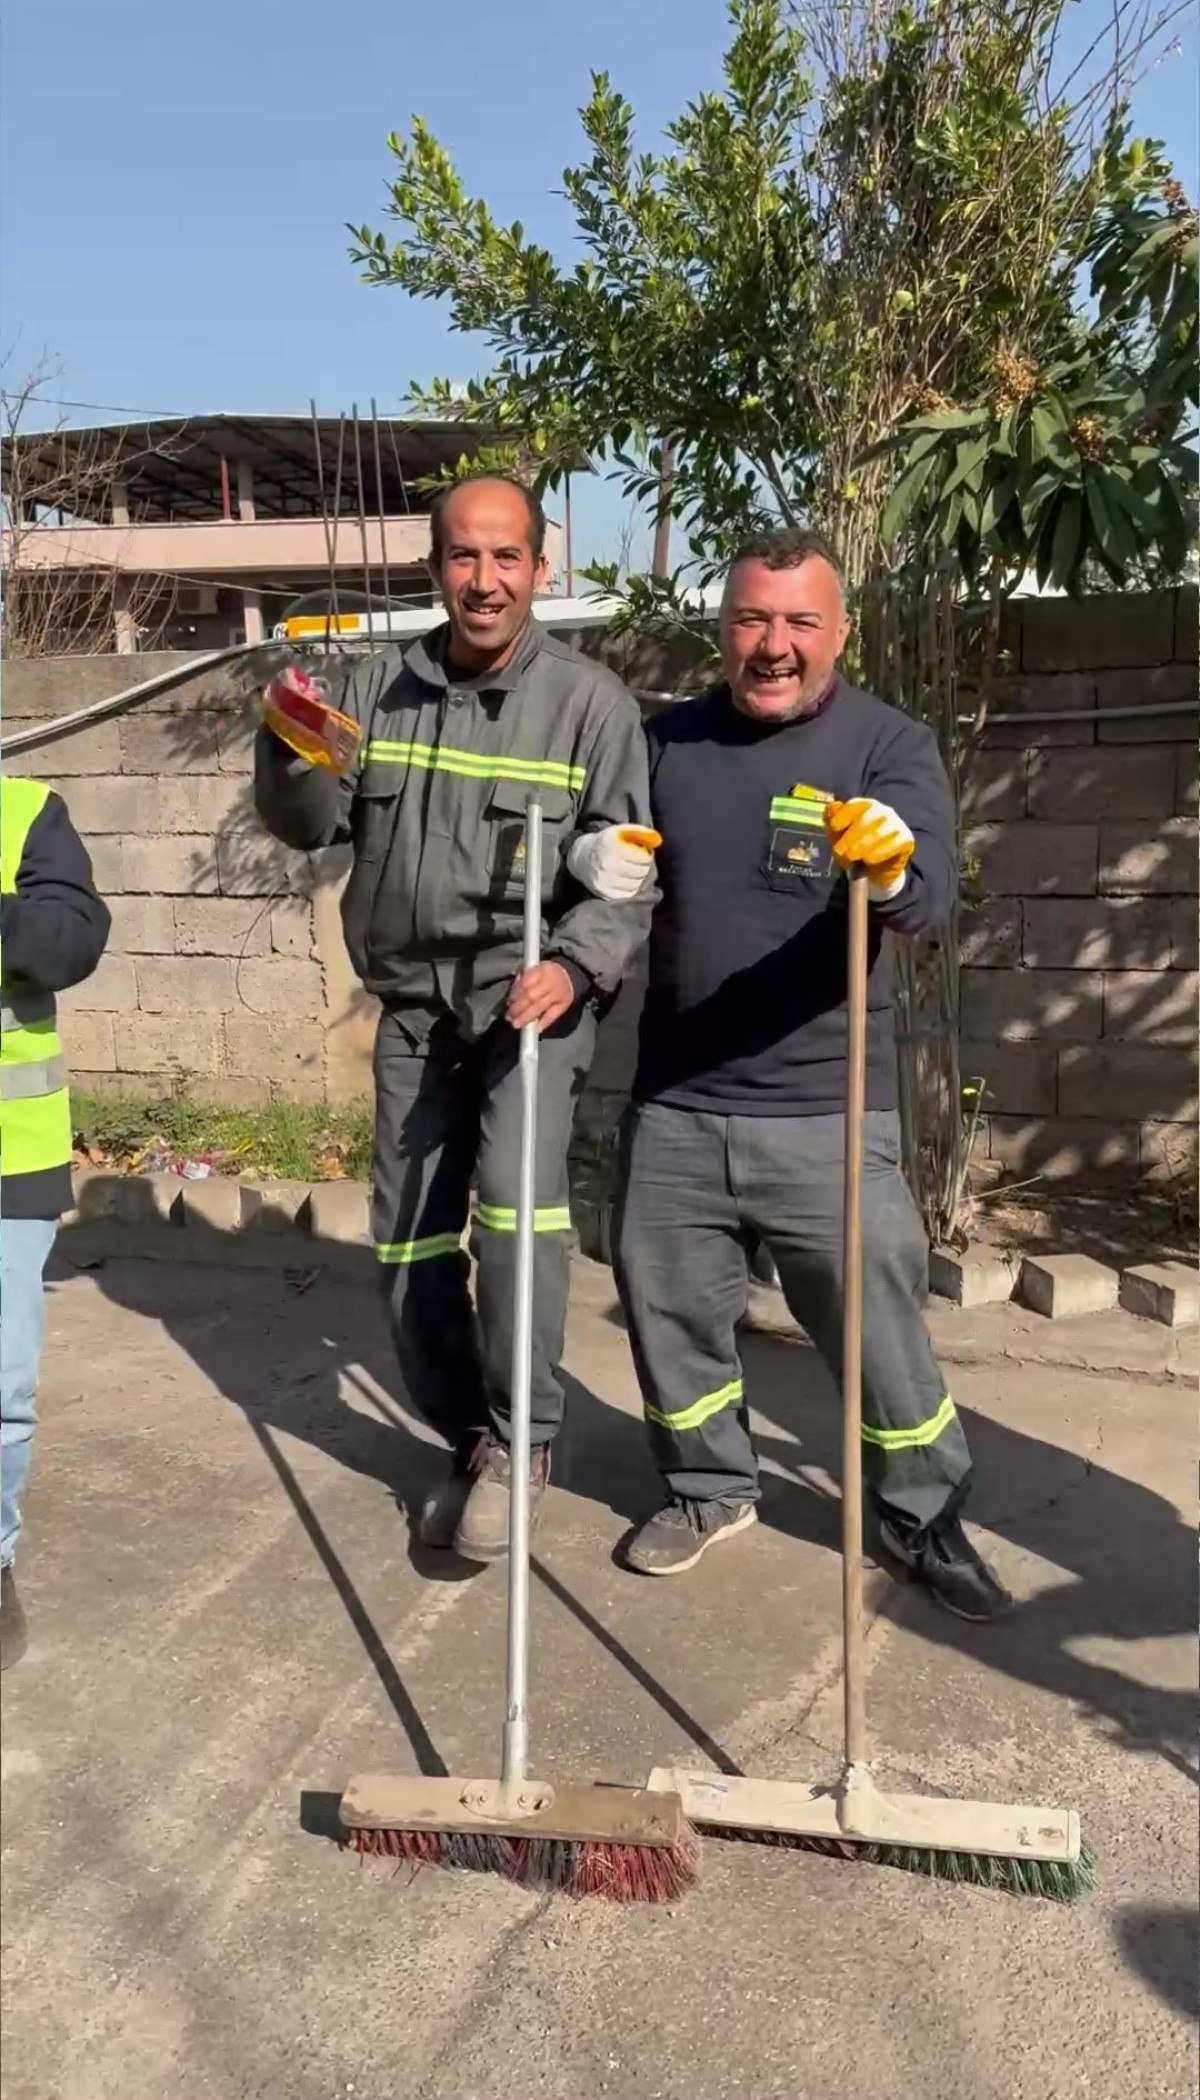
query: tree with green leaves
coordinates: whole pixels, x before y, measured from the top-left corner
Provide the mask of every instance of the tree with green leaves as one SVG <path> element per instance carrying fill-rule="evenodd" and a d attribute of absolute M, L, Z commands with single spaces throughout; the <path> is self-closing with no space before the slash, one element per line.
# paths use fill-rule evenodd
<path fill-rule="evenodd" d="M 886 562 L 896 533 L 938 534 L 972 576 L 995 554 L 1015 562 L 1040 553 L 1046 470 L 1074 449 L 1082 506 L 1055 492 L 1052 524 L 1065 550 L 1071 518 L 1081 519 L 1073 573 L 1093 550 L 1088 448 L 1102 447 L 1130 496 L 1118 509 L 1137 539 L 1173 559 L 1187 507 L 1180 419 L 1160 422 L 1169 375 L 1157 365 L 1141 411 L 1132 400 L 1144 378 L 1144 320 L 1169 315 L 1182 362 L 1190 219 L 1156 148 L 1127 144 L 1121 131 L 1132 66 L 1162 32 L 1137 0 L 1116 0 L 1109 30 L 1069 77 L 1057 54 L 1066 0 L 802 0 L 732 0 L 722 90 L 698 96 L 672 124 L 661 152 L 638 150 L 633 108 L 603 74 L 580 114 L 590 155 L 561 178 L 584 252 L 563 262 L 516 225 L 500 225 L 420 118 L 388 142 L 396 163 L 387 210 L 399 233 L 354 228 L 354 252 L 368 281 L 444 302 L 454 328 L 483 336 L 491 362 L 463 399 L 443 380 L 413 390 L 424 413 L 466 413 L 528 447 L 542 481 L 552 484 L 584 453 L 651 511 L 664 500 L 681 527 L 686 556 L 671 578 L 632 582 L 634 611 L 677 603 L 681 580 L 717 574 L 737 540 L 768 521 L 817 517 L 835 537 L 853 583 L 867 582 Z M 1118 429 L 1141 448 L 1161 440 L 1162 481 L 1151 490 L 1151 462 L 1120 449 Z M 1091 264 L 1102 302 L 1092 317 L 1082 290 Z M 1153 255 L 1171 278 L 1137 288 Z M 1128 550 L 1121 527 L 1104 541 L 1110 558 Z M 662 449 L 669 444 L 673 471 L 664 494 Z M 906 499 L 884 514 L 897 480 Z"/>

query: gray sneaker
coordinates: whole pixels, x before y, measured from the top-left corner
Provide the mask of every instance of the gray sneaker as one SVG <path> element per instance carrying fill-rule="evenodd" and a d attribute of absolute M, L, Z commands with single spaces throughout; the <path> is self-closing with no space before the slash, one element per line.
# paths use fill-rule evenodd
<path fill-rule="evenodd" d="M 472 1462 L 473 1479 L 453 1539 L 454 1551 L 463 1559 L 489 1564 L 508 1557 L 511 1465 L 508 1448 L 492 1435 L 482 1441 Z M 549 1446 L 541 1446 L 533 1451 L 530 1475 L 530 1537 L 535 1532 L 549 1473 Z"/>
<path fill-rule="evenodd" d="M 27 1624 L 17 1591 L 12 1566 L 4 1566 L 0 1573 L 0 1673 L 18 1662 L 26 1651 L 28 1640 Z"/>
<path fill-rule="evenodd" d="M 756 1523 L 757 1513 L 755 1501 L 698 1501 L 673 1500 L 638 1528 L 625 1551 L 625 1564 L 634 1571 L 651 1576 L 673 1576 L 690 1569 L 712 1544 L 730 1537 Z"/>

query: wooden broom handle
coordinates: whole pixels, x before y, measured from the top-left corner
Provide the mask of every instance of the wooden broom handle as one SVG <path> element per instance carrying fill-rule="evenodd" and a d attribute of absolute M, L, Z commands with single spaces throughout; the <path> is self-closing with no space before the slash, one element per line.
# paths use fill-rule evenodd
<path fill-rule="evenodd" d="M 842 1514 L 844 1677 L 844 1749 L 846 1765 L 863 1763 L 866 1755 L 863 1610 L 862 1357 L 863 1280 L 862 1271 L 862 1191 L 866 1058 L 868 947 L 868 899 L 865 872 L 855 867 L 848 879 L 847 1054 L 844 1149 L 842 1365 L 843 1423 Z"/>

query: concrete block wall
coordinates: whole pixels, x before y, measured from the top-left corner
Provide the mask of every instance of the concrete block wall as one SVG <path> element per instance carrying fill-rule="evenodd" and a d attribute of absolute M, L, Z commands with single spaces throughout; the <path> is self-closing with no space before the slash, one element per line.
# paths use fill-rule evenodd
<path fill-rule="evenodd" d="M 1012 668 L 991 701 L 992 712 L 1021 718 L 987 727 L 968 753 L 965 788 L 969 847 L 978 860 L 981 901 L 963 920 L 963 1064 L 987 1082 L 984 1154 L 1002 1168 L 1057 1175 L 1176 1171 L 1194 1145 L 1196 1032 L 1196 715 L 1156 711 L 1196 697 L 1196 592 L 1188 590 L 1133 597 L 1025 602 L 1013 608 L 1007 642 Z M 373 1006 L 351 980 L 336 910 L 345 866 L 338 854 L 303 858 L 273 846 L 255 822 L 248 789 L 254 705 L 227 673 L 12 762 L 62 787 L 115 917 L 111 951 L 91 982 L 66 1001 L 65 1030 L 76 1077 L 87 1085 L 183 1084 L 227 1098 L 260 1101 L 275 1092 L 346 1099 L 369 1091 Z M 76 709 L 184 657 L 54 659 L 4 665 L 4 732 Z M 632 1075 L 642 977 L 637 970 L 607 1019 L 579 1119 L 576 1148 L 584 1174 L 606 1160 Z M 639 690 L 676 689 L 700 676 L 699 662 L 580 634 Z M 1094 720 L 1096 706 L 1132 706 L 1131 720 Z"/>
<path fill-rule="evenodd" d="M 981 905 L 963 916 L 961 1019 L 963 1072 L 984 1080 L 986 1114 L 980 1142 L 999 1168 L 1056 1177 L 1183 1174 L 1195 1158 L 1197 1101 L 1197 743 L 1196 592 L 1182 590 L 1135 597 L 1017 602 L 1011 610 L 1007 643 L 1012 666 L 991 699 L 989 713 L 1019 718 L 984 728 L 967 753 L 964 771 L 965 843 Z M 1095 718 L 1107 708 L 1131 709 L 1126 719 Z M 1159 712 L 1183 702 L 1188 712 Z"/>
<path fill-rule="evenodd" d="M 93 978 L 61 1001 L 66 1046 L 76 1084 L 97 1089 L 183 1087 L 228 1101 L 260 1103 L 277 1094 L 317 1098 L 362 1094 L 368 1085 L 369 1002 L 352 986 L 342 950 L 336 908 L 342 856 L 292 854 L 266 838 L 254 815 L 249 788 L 255 703 L 234 674 L 219 671 L 146 706 L 5 763 L 59 787 L 91 854 L 95 878 L 113 913 L 109 950 Z M 188 659 L 165 653 L 137 658 L 97 657 L 6 664 L 3 691 L 5 733 L 72 711 Z"/>

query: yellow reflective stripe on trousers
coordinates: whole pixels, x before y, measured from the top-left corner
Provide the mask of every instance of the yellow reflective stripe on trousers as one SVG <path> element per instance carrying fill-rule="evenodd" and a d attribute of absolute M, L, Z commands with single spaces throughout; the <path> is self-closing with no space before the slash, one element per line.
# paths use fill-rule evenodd
<path fill-rule="evenodd" d="M 644 1414 L 647 1419 L 677 1433 L 696 1428 L 727 1406 L 743 1400 L 743 1380 L 738 1378 L 719 1389 L 703 1396 L 686 1408 L 676 1413 L 666 1413 L 655 1408 L 648 1402 L 644 1402 Z"/>
<path fill-rule="evenodd" d="M 433 747 L 419 743 L 377 739 L 366 744 L 364 763 L 374 762 L 448 773 L 484 781 L 508 780 L 520 784 L 559 788 L 565 791 L 583 789 L 586 777 L 585 768 L 558 761 L 526 759 L 508 755 L 494 756 L 442 746 Z"/>
<path fill-rule="evenodd" d="M 459 1252 L 461 1245 L 461 1233 L 448 1233 L 420 1239 L 395 1243 L 376 1243 L 376 1258 L 382 1263 L 389 1265 L 408 1265 Z"/>
<path fill-rule="evenodd" d="M 479 1203 L 476 1212 L 476 1222 L 485 1230 L 503 1233 L 515 1233 L 517 1226 L 517 1214 L 515 1209 Z M 568 1205 L 536 1209 L 534 1215 L 534 1229 L 536 1233 L 552 1233 L 572 1230 L 571 1214 Z"/>
<path fill-rule="evenodd" d="M 887 1452 L 921 1448 L 931 1445 L 956 1418 L 956 1410 L 952 1399 L 948 1394 L 942 1401 L 936 1413 L 924 1421 L 909 1427 L 893 1429 L 880 1429 L 863 1424 L 862 1439 Z"/>

